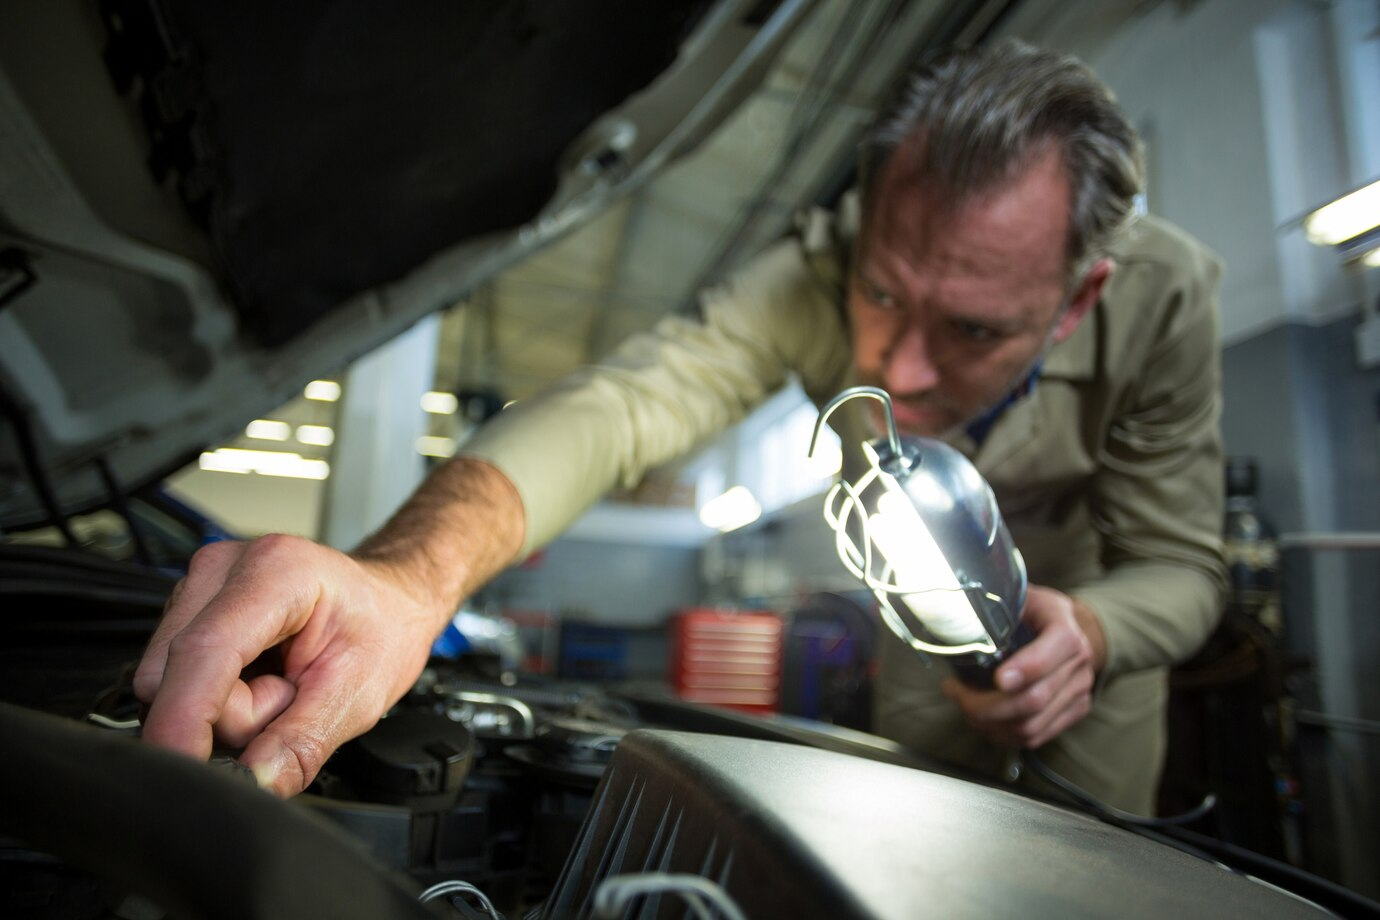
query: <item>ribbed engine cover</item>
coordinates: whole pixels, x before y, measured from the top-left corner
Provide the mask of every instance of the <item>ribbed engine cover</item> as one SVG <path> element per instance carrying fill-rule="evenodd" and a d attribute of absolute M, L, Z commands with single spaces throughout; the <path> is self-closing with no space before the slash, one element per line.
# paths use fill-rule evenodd
<path fill-rule="evenodd" d="M 615 753 L 555 889 L 539 916 L 545 918 L 590 917 L 597 885 L 612 875 L 649 872 L 692 873 L 719 884 L 749 918 L 1073 917 L 1285 917 L 1325 915 L 1314 906 L 1211 863 L 1093 819 L 1004 791 L 934 774 L 788 744 L 640 729 L 625 736 Z M 624 917 L 689 917 L 684 899 L 664 893 L 629 903 Z"/>

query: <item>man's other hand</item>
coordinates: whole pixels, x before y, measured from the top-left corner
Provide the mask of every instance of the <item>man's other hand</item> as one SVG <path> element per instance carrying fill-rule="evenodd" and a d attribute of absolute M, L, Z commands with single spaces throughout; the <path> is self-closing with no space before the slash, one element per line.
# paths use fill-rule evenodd
<path fill-rule="evenodd" d="M 1057 590 L 1031 585 L 1023 618 L 1037 637 L 1001 665 L 995 673 L 996 689 L 986 690 L 972 688 L 951 677 L 944 682 L 944 693 L 962 709 L 969 724 L 997 744 L 1015 748 L 1037 749 L 1085 717 L 1090 710 L 1092 686 L 1106 658 L 1105 639 L 1096 616 L 1087 606 Z"/>
<path fill-rule="evenodd" d="M 193 557 L 187 576 L 176 587 L 134 678 L 134 693 L 149 707 L 142 732 L 145 740 L 205 760 L 215 743 L 243 751 L 240 758 L 262 785 L 285 797 L 303 791 L 338 745 L 368 730 L 410 688 L 422 669 L 445 614 L 385 563 L 358 559 L 300 538 L 272 535 L 246 543 L 228 542 L 207 545 Z M 245 668 L 275 647 L 281 655 L 281 673 L 245 674 Z"/>

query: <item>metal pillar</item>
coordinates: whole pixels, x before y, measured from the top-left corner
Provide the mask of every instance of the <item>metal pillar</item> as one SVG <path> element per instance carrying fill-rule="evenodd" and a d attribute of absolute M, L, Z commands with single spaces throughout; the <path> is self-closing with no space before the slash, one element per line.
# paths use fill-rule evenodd
<path fill-rule="evenodd" d="M 397 338 L 355 362 L 346 375 L 338 415 L 331 476 L 327 482 L 323 504 L 321 533 L 324 542 L 339 549 L 350 549 L 386 521 L 422 480 L 426 465 L 416 449 L 416 440 L 426 433 L 426 416 L 420 407 L 420 396 L 433 386 L 440 317 L 434 315 L 424 319 Z"/>

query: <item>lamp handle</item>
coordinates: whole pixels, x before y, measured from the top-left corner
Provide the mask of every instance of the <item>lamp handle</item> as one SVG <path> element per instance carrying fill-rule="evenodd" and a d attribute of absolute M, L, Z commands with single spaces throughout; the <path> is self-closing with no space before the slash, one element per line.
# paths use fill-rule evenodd
<path fill-rule="evenodd" d="M 948 659 L 954 673 L 964 684 L 977 689 L 994 689 L 995 685 L 994 679 L 995 671 L 1004 661 L 1035 638 L 1035 633 L 1023 619 L 1016 626 L 1008 646 L 997 655 L 983 654 L 974 654 L 959 656 Z"/>
<path fill-rule="evenodd" d="M 813 456 L 819 434 L 828 418 L 840 405 L 853 398 L 864 397 L 876 399 L 882 403 L 886 412 L 888 446 L 893 456 L 899 460 L 904 460 L 899 436 L 894 417 L 891 398 L 885 390 L 871 386 L 854 386 L 841 391 L 823 407 L 816 421 L 807 456 Z"/>

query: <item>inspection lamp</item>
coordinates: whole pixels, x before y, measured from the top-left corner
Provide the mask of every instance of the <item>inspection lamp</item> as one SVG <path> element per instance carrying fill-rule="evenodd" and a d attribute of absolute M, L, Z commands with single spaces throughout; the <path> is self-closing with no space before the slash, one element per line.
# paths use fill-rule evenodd
<path fill-rule="evenodd" d="M 811 456 L 826 419 L 842 404 L 856 398 L 877 399 L 884 405 L 887 435 L 860 445 L 869 468 L 851 482 L 845 473 L 826 495 L 823 516 L 835 534 L 835 547 L 842 564 L 874 594 L 886 625 L 917 653 L 945 656 L 961 679 L 976 686 L 992 686 L 992 670 L 1034 635 L 1020 621 L 1028 586 L 1025 564 L 1002 518 L 991 487 L 966 457 L 945 443 L 929 438 L 898 435 L 890 395 L 878 387 L 858 386 L 841 391 L 821 411 L 810 443 Z"/>

